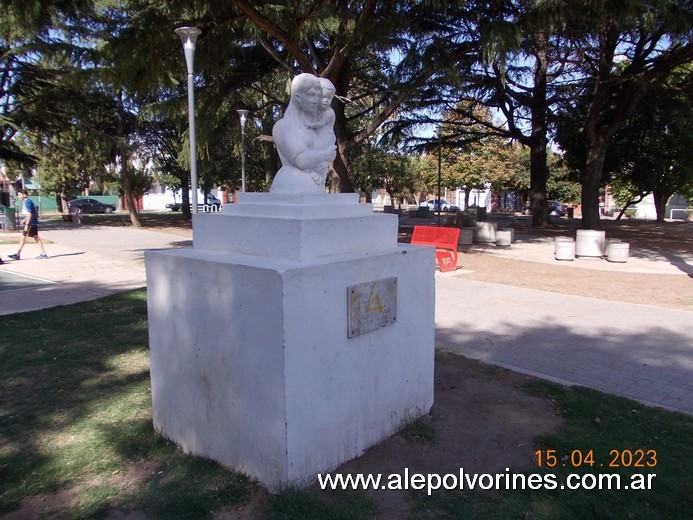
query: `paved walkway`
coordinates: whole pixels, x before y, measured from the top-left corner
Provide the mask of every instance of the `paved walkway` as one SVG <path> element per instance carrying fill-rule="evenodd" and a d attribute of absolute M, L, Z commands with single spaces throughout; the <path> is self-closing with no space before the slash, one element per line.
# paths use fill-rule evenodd
<path fill-rule="evenodd" d="M 8 254 L 16 253 L 16 245 L 4 245 L 0 241 L 0 255 L 5 262 L 0 268 L 3 272 L 34 277 L 54 283 L 37 287 L 28 287 L 0 292 L 0 315 L 35 310 L 90 300 L 123 291 L 146 286 L 144 255 L 145 250 L 192 246 L 191 238 L 125 227 L 77 226 L 73 224 L 50 223 L 40 227 L 40 233 L 49 257 L 48 261 L 35 258 L 39 251 L 33 240 L 28 240 L 22 253 L 22 261 L 8 261 Z M 0 240 L 16 239 L 16 235 L 0 232 Z"/>
<path fill-rule="evenodd" d="M 463 276 L 448 276 L 437 274 L 436 279 L 436 348 L 565 384 L 576 384 L 693 414 L 693 313 L 657 307 L 608 301 L 467 280 Z M 687 278 L 682 278 L 682 283 L 691 283 Z"/>
<path fill-rule="evenodd" d="M 436 275 L 436 340 L 438 348 L 566 384 L 578 384 L 693 415 L 693 312 L 593 299 L 468 280 L 458 272 Z M 60 223 L 42 227 L 42 236 L 47 242 L 48 260 L 34 259 L 39 250 L 31 243 L 24 247 L 25 259 L 0 266 L 0 273 L 31 276 L 47 282 L 0 292 L 0 315 L 33 310 L 83 301 L 145 285 L 144 250 L 191 246 L 190 237 L 126 228 L 110 228 L 67 225 Z M 681 283 L 691 283 L 687 274 L 693 273 L 693 256 L 672 258 L 642 257 L 635 251 L 626 265 L 597 260 L 584 260 L 570 263 L 570 267 L 670 274 L 681 277 Z M 552 241 L 540 240 L 526 243 L 519 241 L 508 250 L 486 248 L 487 253 L 553 263 Z M 0 254 L 4 260 L 15 251 L 15 246 L 0 242 Z M 0 241 L 10 236 L 0 233 Z"/>

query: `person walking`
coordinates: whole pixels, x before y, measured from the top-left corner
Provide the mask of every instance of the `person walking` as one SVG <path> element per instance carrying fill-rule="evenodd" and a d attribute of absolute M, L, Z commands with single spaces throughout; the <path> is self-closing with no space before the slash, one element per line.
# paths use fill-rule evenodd
<path fill-rule="evenodd" d="M 17 252 L 16 254 L 8 255 L 9 259 L 20 260 L 20 256 L 27 237 L 32 237 L 39 246 L 41 250 L 41 254 L 35 258 L 42 259 L 48 258 L 41 240 L 38 234 L 38 211 L 35 205 L 28 196 L 28 190 L 21 190 L 19 194 L 23 201 L 23 207 L 22 214 L 26 216 L 22 221 L 23 229 Z"/>

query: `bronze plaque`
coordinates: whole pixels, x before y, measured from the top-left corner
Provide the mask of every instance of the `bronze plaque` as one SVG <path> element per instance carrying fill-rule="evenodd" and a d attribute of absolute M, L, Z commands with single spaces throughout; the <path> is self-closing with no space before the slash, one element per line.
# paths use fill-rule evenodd
<path fill-rule="evenodd" d="M 395 323 L 397 316 L 397 278 L 387 278 L 347 287 L 347 299 L 348 324 L 347 333 L 349 339 Z"/>

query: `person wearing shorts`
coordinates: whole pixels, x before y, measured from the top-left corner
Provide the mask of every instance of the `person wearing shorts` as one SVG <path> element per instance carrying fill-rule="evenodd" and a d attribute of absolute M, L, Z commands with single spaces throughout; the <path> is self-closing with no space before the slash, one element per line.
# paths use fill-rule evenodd
<path fill-rule="evenodd" d="M 38 211 L 34 203 L 29 199 L 27 190 L 23 190 L 18 194 L 23 201 L 23 207 L 22 214 L 26 216 L 22 221 L 23 231 L 19 244 L 17 253 L 13 255 L 8 255 L 9 259 L 20 260 L 20 256 L 27 237 L 32 237 L 39 246 L 41 250 L 41 254 L 35 258 L 42 259 L 48 258 L 41 240 L 38 234 Z"/>

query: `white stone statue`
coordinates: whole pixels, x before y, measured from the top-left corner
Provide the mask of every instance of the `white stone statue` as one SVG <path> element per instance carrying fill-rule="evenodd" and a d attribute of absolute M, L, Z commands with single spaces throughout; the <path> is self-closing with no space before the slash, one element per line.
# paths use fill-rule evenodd
<path fill-rule="evenodd" d="M 269 193 L 301 195 L 325 193 L 325 184 L 330 164 L 336 156 L 334 125 L 335 115 L 330 105 L 336 90 L 329 80 L 317 77 L 311 74 L 303 73 L 293 79 L 291 85 L 291 99 L 284 115 L 274 126 L 272 134 L 282 165 L 275 177 Z"/>

